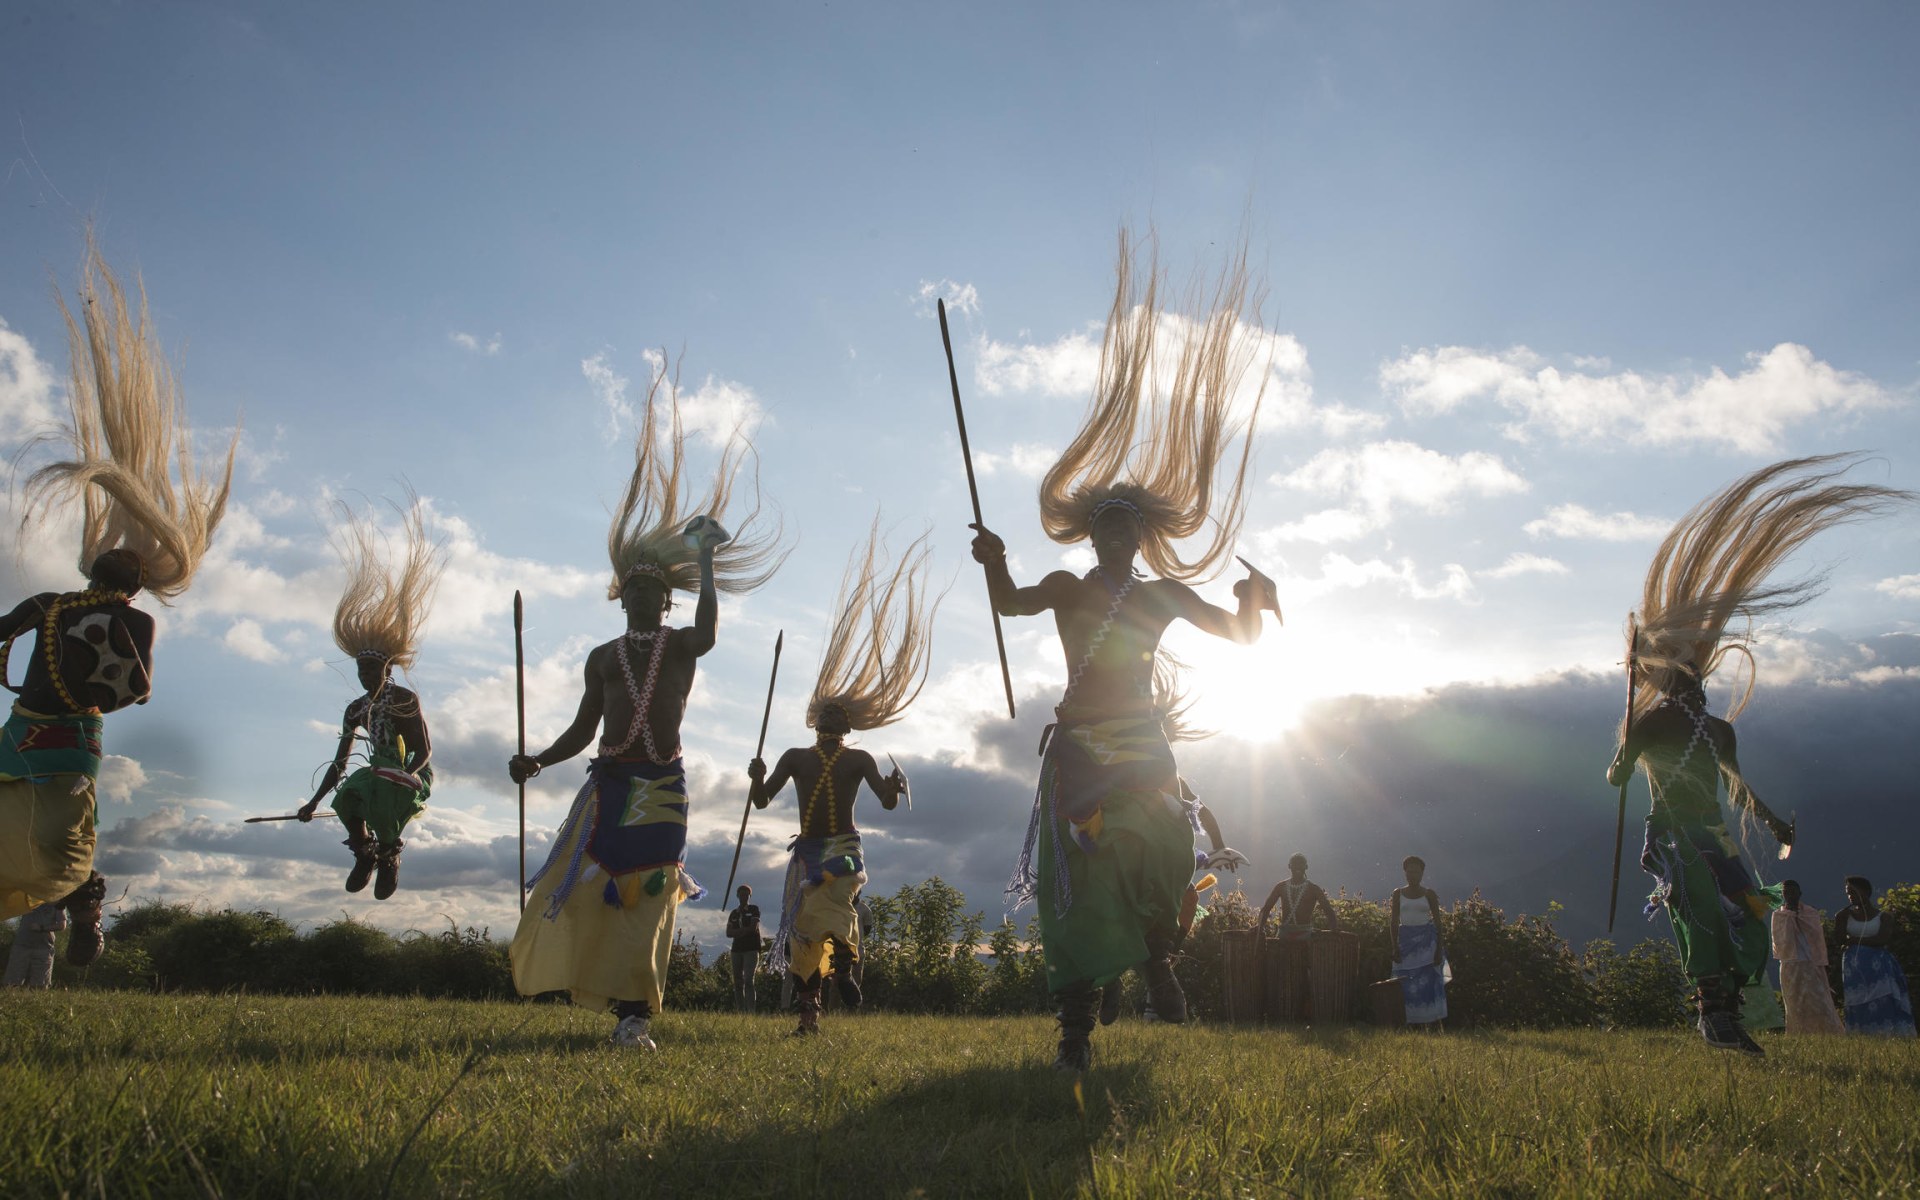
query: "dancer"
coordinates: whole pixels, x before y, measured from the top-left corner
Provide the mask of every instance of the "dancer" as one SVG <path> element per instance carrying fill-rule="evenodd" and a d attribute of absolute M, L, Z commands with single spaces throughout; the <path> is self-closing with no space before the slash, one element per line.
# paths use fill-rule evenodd
<path fill-rule="evenodd" d="M 1847 1032 L 1896 1037 L 1915 1037 L 1916 1029 L 1907 979 L 1899 963 L 1887 948 L 1894 938 L 1894 918 L 1873 904 L 1873 889 L 1866 877 L 1847 876 L 1844 887 L 1850 905 L 1835 917 L 1835 941 L 1842 946 L 1842 984 Z"/>
<path fill-rule="evenodd" d="M 1445 987 L 1452 976 L 1445 955 L 1439 919 L 1439 900 L 1437 893 L 1423 885 L 1425 863 L 1419 856 L 1408 856 L 1403 862 L 1406 885 L 1395 889 L 1390 900 L 1390 925 L 1394 939 L 1393 976 L 1401 981 L 1405 1004 L 1406 1023 L 1440 1029 L 1447 1014 Z"/>
<path fill-rule="evenodd" d="M 1844 1034 L 1846 1028 L 1835 1008 L 1828 980 L 1829 956 L 1820 912 L 1802 903 L 1801 886 L 1792 878 L 1781 883 L 1783 903 L 1771 916 L 1772 951 L 1778 961 L 1787 1034 Z"/>
<path fill-rule="evenodd" d="M 1278 905 L 1280 912 L 1279 935 L 1303 937 L 1315 930 L 1316 913 L 1325 913 L 1329 932 L 1338 932 L 1340 928 L 1338 915 L 1323 889 L 1307 878 L 1309 863 L 1304 854 L 1295 854 L 1288 860 L 1289 878 L 1275 885 L 1261 908 L 1255 928 L 1264 930 L 1270 913 Z"/>
<path fill-rule="evenodd" d="M 1259 639 L 1263 609 L 1279 609 L 1272 582 L 1257 572 L 1235 584 L 1237 612 L 1202 601 L 1186 581 L 1210 577 L 1232 551 L 1244 511 L 1244 486 L 1259 400 L 1257 388 L 1235 470 L 1223 485 L 1215 477 L 1237 431 L 1231 406 L 1249 364 L 1251 312 L 1244 249 L 1224 273 L 1207 306 L 1188 322 L 1160 310 L 1158 268 L 1151 261 L 1138 291 L 1132 250 L 1122 235 L 1115 295 L 1106 328 L 1094 397 L 1079 432 L 1041 482 L 1042 529 L 1056 542 L 1092 541 L 1098 564 L 1083 577 L 1056 570 L 1034 586 L 1018 587 L 1009 573 L 1003 539 L 977 524 L 972 553 L 986 568 L 993 604 L 1003 616 L 1029 616 L 1052 611 L 1070 671 L 1043 753 L 1040 778 L 1021 859 L 1007 890 L 1014 907 L 1037 899 L 1048 986 L 1059 1006 L 1058 1069 L 1083 1072 L 1091 1063 L 1090 1037 L 1104 987 L 1131 967 L 1143 967 L 1154 1007 L 1163 1021 L 1184 1021 L 1187 1003 L 1170 963 L 1180 903 L 1194 869 L 1193 814 L 1181 797 L 1173 754 L 1152 691 L 1153 666 L 1162 634 L 1176 618 L 1243 645 Z M 1193 557 L 1182 555 L 1177 540 L 1207 533 Z M 1163 578 L 1150 580 L 1135 573 L 1136 555 Z M 1154 396 L 1160 377 L 1171 382 L 1166 396 Z"/>
<path fill-rule="evenodd" d="M 391 681 L 394 667 L 410 670 L 444 559 L 426 533 L 422 506 L 416 497 L 403 515 L 406 549 L 396 569 L 381 564 L 373 522 L 342 508 L 344 520 L 337 544 L 348 571 L 347 585 L 334 613 L 333 630 L 336 646 L 354 658 L 364 694 L 346 706 L 335 756 L 309 802 L 296 813 L 302 822 L 310 822 L 322 799 L 337 788 L 332 807 L 348 834 L 345 844 L 355 856 L 344 890 L 359 893 L 373 876 L 375 899 L 385 900 L 396 890 L 404 827 L 424 810 L 433 780 L 429 734 L 420 700 L 414 692 Z M 345 776 L 347 759 L 362 728 L 369 748 L 368 764 Z"/>
<path fill-rule="evenodd" d="M 777 533 L 729 538 L 720 523 L 750 445 L 738 430 L 728 442 L 710 489 L 697 503 L 684 494 L 683 443 L 675 382 L 663 372 L 654 377 L 636 446 L 635 466 L 609 532 L 608 548 L 614 575 L 608 597 L 620 601 L 628 621 L 624 635 L 589 652 L 583 694 L 574 721 L 546 750 L 509 759 L 509 775 L 518 783 L 579 754 L 603 728 L 597 753 L 545 864 L 528 881 L 530 890 L 510 951 L 516 987 L 524 996 L 567 989 L 582 1007 L 611 1007 L 618 1018 L 613 1043 L 651 1051 L 650 1018 L 660 1011 L 678 904 L 705 894 L 684 868 L 689 804 L 681 756 L 680 729 L 698 660 L 716 644 L 717 592 L 746 593 L 764 584 L 781 563 Z M 693 626 L 672 629 L 663 624 L 674 590 L 699 589 Z M 659 426 L 662 407 L 670 418 L 664 436 Z"/>
<path fill-rule="evenodd" d="M 1832 455 L 1783 461 L 1748 474 L 1694 508 L 1665 538 L 1655 555 L 1644 584 L 1633 656 L 1634 695 L 1607 778 L 1617 788 L 1643 762 L 1652 796 L 1641 864 L 1658 882 L 1646 911 L 1668 910 L 1684 970 L 1695 985 L 1699 1032 L 1710 1047 L 1763 1054 L 1740 1022 L 1741 990 L 1764 972 L 1770 941 L 1765 919 L 1779 900 L 1779 889 L 1759 886 L 1739 857 L 1741 847 L 1729 831 L 1718 798 L 1722 778 L 1735 812 L 1764 825 L 1784 848 L 1792 845 L 1794 828 L 1762 803 L 1740 773 L 1732 724 L 1754 690 L 1752 677 L 1724 720 L 1706 712 L 1705 681 L 1731 653 L 1751 658 L 1745 631 L 1729 631 L 1729 624 L 1788 611 L 1820 592 L 1820 577 L 1789 584 L 1768 583 L 1767 577 L 1793 551 L 1824 529 L 1879 513 L 1916 496 L 1885 487 L 1838 481 L 1854 461 Z"/>
<path fill-rule="evenodd" d="M 858 789 L 863 782 L 892 811 L 908 786 L 899 768 L 882 777 L 871 753 L 844 746 L 849 732 L 879 728 L 899 720 L 923 687 L 930 660 L 932 622 L 937 605 L 926 603 L 924 574 L 929 554 L 924 535 L 889 569 L 884 565 L 877 520 L 863 554 L 855 553 L 843 577 L 832 626 L 806 714 L 806 724 L 817 731 L 815 745 L 785 751 L 769 776 L 761 758 L 749 762 L 752 803 L 763 809 L 791 780 L 801 801 L 800 832 L 793 844 L 770 966 L 791 976 L 800 1016 L 794 1036 L 817 1034 L 824 977 L 831 973 L 843 1008 L 852 1011 L 862 1002 L 855 971 L 860 935 L 857 899 L 866 882 L 863 844 L 853 818 Z"/>
<path fill-rule="evenodd" d="M 71 350 L 70 421 L 61 436 L 73 457 L 42 466 L 28 480 L 21 532 L 76 500 L 82 507 L 80 565 L 89 584 L 84 591 L 36 594 L 0 618 L 0 681 L 14 640 L 31 631 L 37 639 L 9 717 L 0 733 L 0 920 L 53 901 L 62 904 L 72 925 L 66 958 L 76 966 L 91 963 L 102 950 L 101 910 L 106 882 L 92 870 L 96 822 L 95 781 L 101 764 L 103 715 L 150 699 L 153 673 L 154 620 L 131 604 L 143 589 L 165 604 L 186 591 L 224 513 L 238 439 L 237 429 L 223 462 L 204 474 L 195 466 L 192 431 L 186 426 L 178 388 L 150 323 L 143 292 L 135 314 L 125 290 L 89 242 L 83 269 L 81 317 L 77 320 L 61 300 Z"/>

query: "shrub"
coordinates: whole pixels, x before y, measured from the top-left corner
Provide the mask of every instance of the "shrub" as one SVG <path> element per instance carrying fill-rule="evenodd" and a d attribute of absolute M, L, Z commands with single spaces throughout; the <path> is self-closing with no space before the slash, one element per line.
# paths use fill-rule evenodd
<path fill-rule="evenodd" d="M 1583 968 L 1592 986 L 1600 1019 L 1609 1027 L 1663 1028 L 1685 1025 L 1689 1020 L 1688 1003 L 1692 988 L 1681 967 L 1676 950 L 1670 941 L 1650 939 L 1639 942 L 1623 957 L 1610 940 L 1603 938 L 1588 942 L 1583 957 Z"/>
<path fill-rule="evenodd" d="M 1557 902 L 1541 917 L 1523 915 L 1508 923 L 1502 911 L 1476 893 L 1455 905 L 1441 916 L 1446 952 L 1455 976 L 1448 989 L 1449 1023 L 1467 1026 L 1558 1027 L 1592 1024 L 1598 1014 L 1595 997 L 1574 954 L 1554 930 L 1550 919 L 1561 909 Z"/>
<path fill-rule="evenodd" d="M 281 964 L 297 936 L 291 925 L 277 915 L 261 911 L 243 912 L 228 910 L 176 920 L 156 934 L 140 939 L 140 945 L 151 956 L 158 988 L 165 990 L 218 992 L 234 989 L 270 989 L 281 979 Z"/>

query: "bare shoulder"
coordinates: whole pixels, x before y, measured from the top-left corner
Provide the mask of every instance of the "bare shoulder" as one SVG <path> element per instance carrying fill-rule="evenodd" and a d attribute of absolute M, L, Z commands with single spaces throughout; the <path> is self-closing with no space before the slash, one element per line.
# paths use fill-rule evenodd
<path fill-rule="evenodd" d="M 875 760 L 872 754 L 862 749 L 854 748 L 848 748 L 843 754 L 843 761 L 849 765 L 863 769 L 874 765 Z"/>

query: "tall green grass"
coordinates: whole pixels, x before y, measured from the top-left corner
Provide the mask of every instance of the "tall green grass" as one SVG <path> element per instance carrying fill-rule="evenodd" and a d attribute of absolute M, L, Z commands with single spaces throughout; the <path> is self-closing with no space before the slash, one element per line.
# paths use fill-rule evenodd
<path fill-rule="evenodd" d="M 1435 1036 L 1370 1030 L 1278 1031 L 1120 1024 L 1095 1034 L 1096 1066 L 1080 1087 L 1050 1071 L 1052 1024 L 1039 1018 L 829 1017 L 818 1040 L 790 1041 L 777 1018 L 671 1013 L 654 1022 L 661 1049 L 651 1056 L 606 1045 L 612 1018 L 564 1007 L 420 1001 L 13 992 L 0 997 L 0 1191 L 6 1196 L 570 1196 L 799 1195 L 1370 1196 L 1681 1195 L 1902 1196 L 1920 1193 L 1920 1046 L 1876 1041 L 1766 1038 L 1770 1057 L 1754 1063 L 1707 1050 L 1692 1034 L 1576 1031 Z"/>

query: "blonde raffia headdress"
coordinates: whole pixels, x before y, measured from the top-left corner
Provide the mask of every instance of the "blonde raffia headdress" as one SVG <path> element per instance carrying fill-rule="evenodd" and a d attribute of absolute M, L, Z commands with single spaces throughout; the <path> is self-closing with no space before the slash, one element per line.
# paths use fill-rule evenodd
<path fill-rule="evenodd" d="M 445 563 L 444 552 L 427 534 L 423 505 L 410 492 L 407 509 L 394 508 L 402 515 L 405 547 L 397 562 L 384 561 L 381 536 L 370 515 L 362 517 L 341 503 L 342 522 L 334 537 L 335 547 L 347 569 L 347 583 L 333 616 L 333 641 L 343 652 L 360 657 L 376 657 L 404 670 L 413 666 L 422 630 Z"/>
<path fill-rule="evenodd" d="M 139 556 L 142 587 L 165 603 L 186 591 L 225 511 L 239 437 L 237 427 L 224 459 L 204 478 L 197 466 L 178 388 L 150 320 L 144 289 L 140 288 L 137 318 L 129 307 L 128 296 L 89 236 L 82 273 L 82 311 L 79 321 L 56 292 L 68 334 L 71 359 L 70 422 L 59 434 L 74 457 L 40 467 L 28 479 L 23 531 L 59 504 L 79 498 L 83 507 L 81 569 L 85 574 L 105 552 L 120 548 Z"/>
<path fill-rule="evenodd" d="M 1142 282 L 1128 233 L 1120 233 L 1116 289 L 1105 332 L 1094 393 L 1080 431 L 1041 482 L 1039 496 L 1042 527 L 1051 539 L 1068 544 L 1089 538 L 1095 515 L 1115 505 L 1129 510 L 1142 526 L 1140 556 L 1160 576 L 1188 581 L 1209 577 L 1231 553 L 1243 518 L 1252 439 L 1265 389 L 1265 368 L 1243 427 L 1231 415 L 1234 398 L 1255 358 L 1253 346 L 1259 330 L 1259 296 L 1250 290 L 1244 240 L 1207 295 L 1196 289 L 1183 314 L 1161 310 L 1161 272 L 1151 249 Z M 1175 543 L 1199 533 L 1212 522 L 1212 539 L 1192 558 L 1182 557 Z M 1236 436 L 1242 439 L 1238 464 L 1226 485 L 1215 477 Z"/>
<path fill-rule="evenodd" d="M 812 728 L 823 709 L 837 706 L 847 714 L 852 730 L 880 728 L 899 719 L 923 688 L 930 663 L 931 632 L 940 597 L 927 603 L 925 573 L 931 553 L 926 533 L 915 540 L 889 569 L 877 516 L 865 548 L 851 554 L 835 603 L 836 613 L 806 713 L 806 724 Z"/>
<path fill-rule="evenodd" d="M 1730 654 L 1745 657 L 1749 668 L 1746 683 L 1727 713 L 1731 720 L 1745 707 L 1756 686 L 1749 640 L 1753 621 L 1793 609 L 1823 592 L 1826 578 L 1822 573 L 1789 583 L 1768 585 L 1767 578 L 1792 552 L 1826 529 L 1881 514 L 1893 506 L 1920 499 L 1916 493 L 1876 485 L 1836 482 L 1861 461 L 1855 454 L 1832 454 L 1780 461 L 1750 473 L 1699 504 L 1675 525 L 1656 551 L 1645 580 L 1633 653 L 1637 684 L 1628 720 L 1637 721 L 1658 706 L 1663 696 L 1682 695 L 1700 688 Z M 1745 627 L 1728 630 L 1737 617 Z"/>
<path fill-rule="evenodd" d="M 771 531 L 755 529 L 761 515 L 756 453 L 744 431 L 737 427 L 729 436 L 709 490 L 696 501 L 687 493 L 677 371 L 661 367 L 651 381 L 635 446 L 635 467 L 611 522 L 607 545 L 613 574 L 607 597 L 617 600 L 626 581 L 635 574 L 657 578 L 670 589 L 693 591 L 699 587 L 698 552 L 682 535 L 686 523 L 696 515 L 723 519 L 741 469 L 752 463 L 753 506 L 733 538 L 715 550 L 713 565 L 716 590 L 731 593 L 748 593 L 767 583 L 785 560 L 787 550 L 781 546 L 782 526 L 776 521 Z M 666 427 L 661 429 L 660 408 L 666 409 Z"/>

